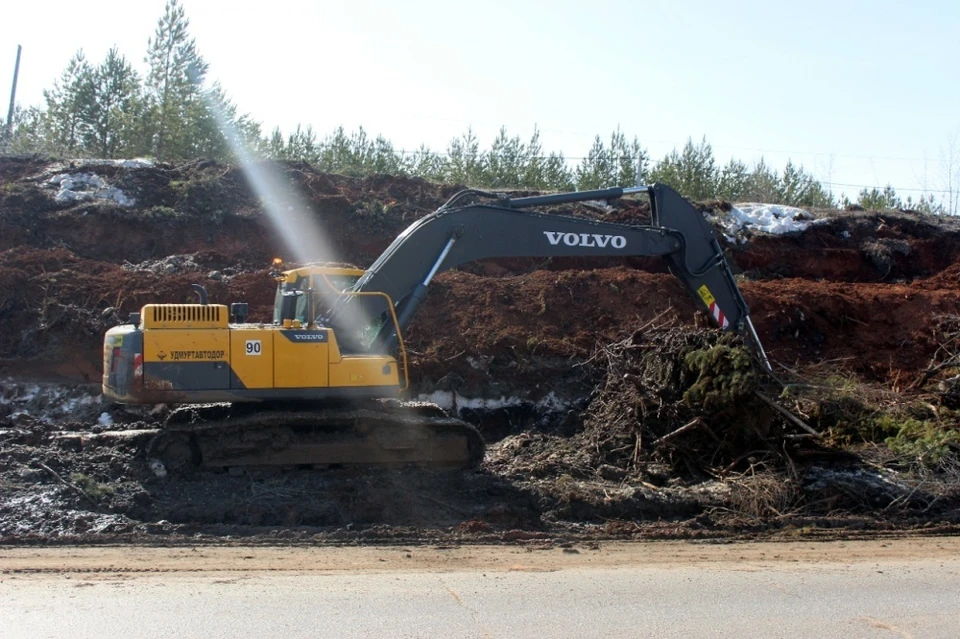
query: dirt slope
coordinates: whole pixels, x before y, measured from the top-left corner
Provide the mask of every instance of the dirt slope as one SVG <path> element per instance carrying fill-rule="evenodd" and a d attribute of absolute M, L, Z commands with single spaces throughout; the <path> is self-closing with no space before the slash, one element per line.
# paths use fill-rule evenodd
<path fill-rule="evenodd" d="M 189 300 L 189 282 L 204 282 L 216 302 L 248 301 L 255 320 L 268 319 L 273 286 L 263 270 L 271 258 L 286 251 L 238 169 L 208 162 L 128 168 L 103 164 L 83 166 L 26 159 L 4 159 L 0 173 L 0 317 L 5 329 L 0 337 L 0 359 L 13 369 L 77 380 L 96 379 L 99 359 L 98 335 L 110 324 L 147 302 Z M 960 232 L 909 215 L 852 213 L 791 236 L 762 236 L 730 247 L 732 257 L 747 279 L 741 284 L 764 343 L 774 358 L 794 365 L 829 359 L 871 378 L 910 375 L 925 365 L 931 352 L 930 323 L 935 315 L 960 310 L 956 279 Z M 440 275 L 409 338 L 425 377 L 441 357 L 445 367 L 453 354 L 516 359 L 518 353 L 553 359 L 588 355 L 598 341 L 614 339 L 666 311 L 671 319 L 692 323 L 694 306 L 658 260 L 601 259 L 597 260 L 495 260 Z M 378 176 L 362 179 L 316 173 L 309 166 L 289 165 L 285 172 L 304 200 L 304 217 L 323 226 L 344 261 L 368 265 L 404 227 L 432 210 L 458 189 L 416 180 Z M 57 186 L 49 182 L 58 175 L 94 175 L 136 200 L 131 207 L 103 198 L 58 200 Z M 646 205 L 624 202 L 610 213 L 587 207 L 562 207 L 562 212 L 636 223 L 649 219 Z"/>

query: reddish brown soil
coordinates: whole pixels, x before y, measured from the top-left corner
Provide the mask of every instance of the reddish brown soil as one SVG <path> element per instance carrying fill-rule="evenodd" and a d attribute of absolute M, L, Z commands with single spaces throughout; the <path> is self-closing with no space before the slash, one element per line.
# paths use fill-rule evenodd
<path fill-rule="evenodd" d="M 146 302 L 190 300 L 190 282 L 203 282 L 216 302 L 248 301 L 254 321 L 269 319 L 274 285 L 262 267 L 284 250 L 237 169 L 212 163 L 132 169 L 98 165 L 69 170 L 96 173 L 138 198 L 131 210 L 107 203 L 58 204 L 43 183 L 55 166 L 31 159 L 0 160 L 0 356 L 4 370 L 90 381 L 99 377 L 100 336 L 107 327 Z M 827 360 L 872 379 L 900 379 L 924 368 L 932 352 L 931 328 L 937 314 L 960 312 L 960 233 L 914 215 L 845 214 L 795 236 L 759 236 L 730 247 L 732 259 L 748 278 L 741 284 L 761 338 L 773 359 L 792 367 Z M 693 323 L 694 307 L 678 283 L 656 259 L 489 261 L 439 276 L 408 337 L 415 380 L 436 382 L 452 372 L 470 387 L 483 384 L 491 371 L 528 385 L 557 372 L 555 365 L 539 377 L 534 362 L 578 361 L 590 355 L 597 344 L 620 337 L 651 320 Z M 346 261 L 368 265 L 407 224 L 436 208 L 457 189 L 411 179 L 378 176 L 362 179 L 317 173 L 305 165 L 290 165 L 287 174 Z M 563 212 L 638 224 L 649 218 L 647 206 L 623 202 L 612 214 L 588 208 L 563 208 Z M 188 254 L 199 270 L 184 272 L 139 272 L 122 269 L 123 263 L 135 263 Z M 465 356 L 490 358 L 490 372 L 466 364 Z M 206 278 L 214 270 L 231 273 L 220 282 Z"/>

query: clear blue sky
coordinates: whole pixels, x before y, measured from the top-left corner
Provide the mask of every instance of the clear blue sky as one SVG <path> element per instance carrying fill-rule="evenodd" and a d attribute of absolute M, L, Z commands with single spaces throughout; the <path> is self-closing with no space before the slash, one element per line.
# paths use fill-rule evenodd
<path fill-rule="evenodd" d="M 900 190 L 944 188 L 941 156 L 953 138 L 960 161 L 960 3 L 955 0 L 794 2 L 633 1 L 457 2 L 453 0 L 327 2 L 300 0 L 245 1 L 183 0 L 200 53 L 210 64 L 209 79 L 219 80 L 239 108 L 270 128 L 310 124 L 322 135 L 341 125 L 384 135 L 398 147 L 411 149 L 423 142 L 439 151 L 470 125 L 487 144 L 501 125 L 526 138 L 539 125 L 545 149 L 584 156 L 597 132 L 606 137 L 618 126 L 638 138 L 654 157 L 705 135 L 722 162 L 734 156 L 752 163 L 762 156 L 780 169 L 789 156 L 826 182 L 859 185 L 892 184 Z M 75 51 L 82 47 L 95 64 L 114 43 L 142 71 L 147 41 L 163 11 L 164 0 L 89 0 L 81 3 L 10 0 L 0 12 L 0 93 L 5 114 L 17 43 L 24 45 L 18 93 L 20 105 L 37 104 Z M 857 188 L 835 187 L 852 194 Z"/>

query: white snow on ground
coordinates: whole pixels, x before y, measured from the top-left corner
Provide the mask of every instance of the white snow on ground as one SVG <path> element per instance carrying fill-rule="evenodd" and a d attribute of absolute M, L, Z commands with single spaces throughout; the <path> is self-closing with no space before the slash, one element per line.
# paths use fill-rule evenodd
<path fill-rule="evenodd" d="M 738 203 L 733 206 L 732 210 L 719 216 L 729 239 L 741 237 L 744 231 L 757 232 L 762 232 L 776 235 L 803 231 L 814 222 L 814 216 L 805 209 L 783 205 L 756 203 Z"/>
<path fill-rule="evenodd" d="M 106 412 L 102 412 L 98 418 L 97 423 L 101 426 L 109 426 L 113 424 L 113 420 L 110 414 Z"/>
<path fill-rule="evenodd" d="M 421 394 L 417 397 L 417 401 L 424 401 L 433 403 L 448 411 L 456 410 L 458 412 L 464 409 L 494 410 L 532 404 L 529 400 L 524 400 L 518 397 L 482 398 L 471 398 L 462 396 L 454 391 L 435 391 L 428 394 Z M 535 404 L 539 412 L 552 412 L 566 409 L 567 405 L 552 392 Z"/>
<path fill-rule="evenodd" d="M 115 166 L 127 168 L 147 168 L 155 166 L 155 161 L 145 158 L 135 158 L 126 160 L 108 159 L 76 160 L 76 161 L 86 165 L 111 166 Z"/>
<path fill-rule="evenodd" d="M 104 199 L 111 200 L 126 208 L 135 205 L 135 200 L 116 187 L 111 186 L 100 176 L 90 173 L 80 173 L 72 174 L 68 173 L 52 176 L 45 184 L 50 187 L 58 187 L 58 191 L 55 196 L 56 202 L 75 202 L 88 201 L 96 199 Z"/>

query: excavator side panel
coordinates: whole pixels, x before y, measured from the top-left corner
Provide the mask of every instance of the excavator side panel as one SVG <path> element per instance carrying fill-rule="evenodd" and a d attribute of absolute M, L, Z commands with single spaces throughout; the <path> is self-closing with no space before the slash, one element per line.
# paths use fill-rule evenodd
<path fill-rule="evenodd" d="M 190 329 L 170 329 L 160 328 L 143 330 L 143 384 L 145 390 L 218 390 L 230 388 L 230 333 L 228 328 Z"/>
<path fill-rule="evenodd" d="M 332 331 L 325 330 L 291 329 L 274 330 L 274 388 L 308 388 L 327 387 L 329 383 L 329 347 Z"/>
<path fill-rule="evenodd" d="M 276 331 L 255 326 L 247 327 L 230 329 L 230 366 L 232 370 L 231 389 L 267 389 L 274 388 L 274 359 L 275 355 L 274 338 Z"/>
<path fill-rule="evenodd" d="M 399 368 L 396 360 L 393 356 L 370 355 L 349 355 L 342 358 L 340 362 L 330 365 L 330 386 L 340 388 L 379 386 L 386 386 L 399 387 Z"/>

